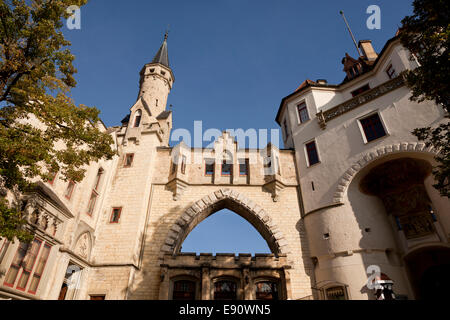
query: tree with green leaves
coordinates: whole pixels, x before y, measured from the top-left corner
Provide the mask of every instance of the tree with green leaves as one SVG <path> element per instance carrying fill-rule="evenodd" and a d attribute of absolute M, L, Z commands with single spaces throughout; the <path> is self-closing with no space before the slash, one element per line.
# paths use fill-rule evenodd
<path fill-rule="evenodd" d="M 70 42 L 66 40 L 61 30 L 69 14 L 66 9 L 72 5 L 83 6 L 88 0 L 0 0 L 0 182 L 3 190 L 12 190 L 17 194 L 23 194 L 39 179 L 47 180 L 58 171 L 64 179 L 79 182 L 84 178 L 86 164 L 101 159 L 111 159 L 115 154 L 111 147 L 113 142 L 111 136 L 101 130 L 99 112 L 96 108 L 82 105 L 76 106 L 70 95 L 70 90 L 77 85 L 74 76 L 76 70 L 73 65 L 74 57 L 69 50 Z M 16 237 L 24 242 L 30 240 L 30 234 L 24 231 L 24 219 L 19 198 L 13 203 L 7 202 L 4 191 L 0 198 L 0 236 L 12 240 Z"/>
<path fill-rule="evenodd" d="M 438 164 L 433 171 L 434 176 L 437 183 L 434 187 L 439 190 L 442 196 L 450 197 L 450 107 L 450 2 L 446 0 L 415 0 L 413 4 L 414 8 L 414 15 L 403 18 L 400 36 L 402 44 L 413 54 L 412 58 L 417 59 L 419 66 L 406 74 L 407 84 L 412 92 L 411 100 L 421 102 L 425 100 L 432 100 L 444 108 L 446 113 L 445 122 L 434 128 L 430 127 L 417 129 L 412 133 L 421 141 L 426 142 L 427 146 L 432 146 L 440 151 L 436 159 Z"/>

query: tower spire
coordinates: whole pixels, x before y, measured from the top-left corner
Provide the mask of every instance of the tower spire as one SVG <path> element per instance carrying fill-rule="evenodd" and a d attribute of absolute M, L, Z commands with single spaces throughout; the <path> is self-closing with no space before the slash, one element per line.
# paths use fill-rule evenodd
<path fill-rule="evenodd" d="M 152 63 L 159 63 L 169 68 L 170 68 L 168 54 L 167 41 L 169 30 L 166 30 L 163 43 L 158 51 L 152 61 Z"/>

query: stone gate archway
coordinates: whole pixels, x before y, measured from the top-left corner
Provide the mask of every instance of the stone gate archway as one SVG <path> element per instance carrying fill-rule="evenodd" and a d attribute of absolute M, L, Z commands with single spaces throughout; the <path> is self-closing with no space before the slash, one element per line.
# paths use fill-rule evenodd
<path fill-rule="evenodd" d="M 344 204 L 347 191 L 351 183 L 357 174 L 361 172 L 370 165 L 383 158 L 387 159 L 387 156 L 397 154 L 403 154 L 412 153 L 417 155 L 422 153 L 433 156 L 433 157 L 437 155 L 439 151 L 432 147 L 428 147 L 423 143 L 404 142 L 404 143 L 389 145 L 382 147 L 373 152 L 367 154 L 349 168 L 340 179 L 336 190 L 333 197 L 333 204 Z"/>
<path fill-rule="evenodd" d="M 283 234 L 271 218 L 269 214 L 256 203 L 237 191 L 228 189 L 221 189 L 213 193 L 194 203 L 191 207 L 187 209 L 170 229 L 160 252 L 160 257 L 169 254 L 175 255 L 180 253 L 182 244 L 191 231 L 204 220 L 211 215 L 223 209 L 230 209 L 252 224 L 265 240 L 273 254 L 277 257 L 282 254 L 286 255 L 290 253 L 289 246 L 284 240 Z"/>

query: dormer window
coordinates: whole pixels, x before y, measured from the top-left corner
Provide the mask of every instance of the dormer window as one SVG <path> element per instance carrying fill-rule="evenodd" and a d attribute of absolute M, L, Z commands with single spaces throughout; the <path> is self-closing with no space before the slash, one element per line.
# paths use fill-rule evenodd
<path fill-rule="evenodd" d="M 134 126 L 135 128 L 139 127 L 141 122 L 142 116 L 142 112 L 143 111 L 139 110 L 136 112 Z"/>

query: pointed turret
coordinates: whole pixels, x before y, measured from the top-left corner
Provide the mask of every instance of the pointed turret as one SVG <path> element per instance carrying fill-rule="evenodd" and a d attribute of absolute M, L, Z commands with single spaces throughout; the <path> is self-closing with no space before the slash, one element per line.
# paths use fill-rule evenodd
<path fill-rule="evenodd" d="M 158 63 L 170 68 L 169 62 L 168 53 L 167 43 L 168 33 L 166 32 L 163 43 L 159 49 L 157 53 L 152 61 L 152 63 Z"/>

